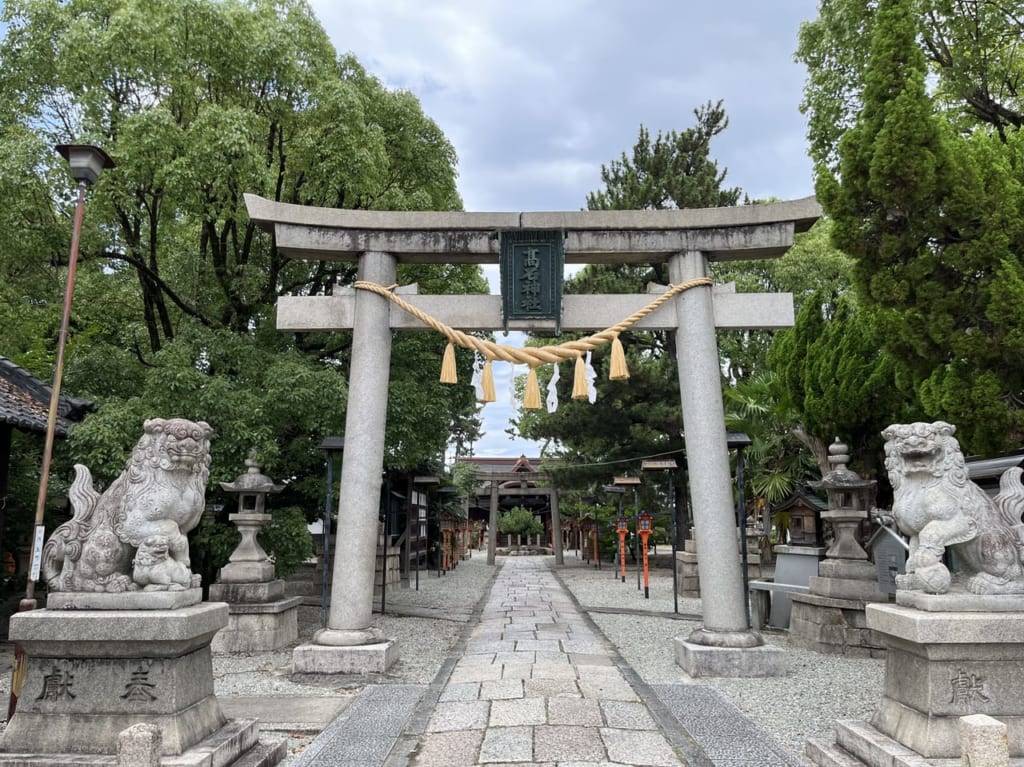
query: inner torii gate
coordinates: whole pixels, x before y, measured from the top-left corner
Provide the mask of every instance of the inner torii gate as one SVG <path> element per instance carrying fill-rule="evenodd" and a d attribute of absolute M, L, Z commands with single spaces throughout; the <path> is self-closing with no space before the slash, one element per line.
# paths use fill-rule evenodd
<path fill-rule="evenodd" d="M 246 194 L 249 218 L 272 230 L 279 251 L 287 257 L 358 262 L 360 281 L 394 285 L 398 262 L 498 264 L 498 233 L 525 229 L 562 231 L 566 264 L 667 262 L 672 284 L 707 277 L 709 261 L 748 260 L 782 256 L 792 244 L 794 233 L 807 230 L 821 213 L 814 198 L 771 204 L 692 210 L 503 213 L 354 211 L 289 205 Z M 686 638 L 675 638 L 677 662 L 692 676 L 761 676 L 782 673 L 781 650 L 769 646 L 747 624 L 724 422 L 716 328 L 787 328 L 794 322 L 791 294 L 738 294 L 726 288 L 701 285 L 670 299 L 674 310 L 664 307 L 635 324 L 636 329 L 677 330 L 678 370 L 700 577 L 704 594 L 703 624 Z M 355 673 L 386 670 L 398 657 L 396 645 L 371 626 L 374 570 L 383 459 L 392 330 L 424 329 L 425 325 L 373 292 L 350 289 L 331 296 L 283 297 L 278 302 L 278 330 L 293 332 L 353 330 L 345 456 L 341 475 L 339 525 L 348 532 L 336 544 L 328 627 L 293 652 L 293 671 L 305 673 Z M 449 326 L 465 330 L 503 330 L 500 295 L 412 295 L 402 296 L 412 305 Z M 562 330 L 587 331 L 607 328 L 649 303 L 644 295 L 570 295 L 563 298 Z M 534 319 L 508 322 L 512 330 L 555 330 L 555 321 Z"/>

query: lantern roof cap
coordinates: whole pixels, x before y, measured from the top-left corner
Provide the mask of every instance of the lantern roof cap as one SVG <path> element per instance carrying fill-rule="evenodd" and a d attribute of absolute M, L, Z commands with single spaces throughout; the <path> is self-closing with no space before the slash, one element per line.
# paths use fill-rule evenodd
<path fill-rule="evenodd" d="M 814 489 L 832 489 L 858 487 L 867 487 L 875 484 L 874 480 L 866 480 L 861 478 L 859 474 L 849 469 L 847 465 L 850 459 L 847 445 L 837 437 L 828 449 L 829 454 L 828 461 L 834 468 L 823 476 L 821 480 L 807 483 Z"/>
<path fill-rule="evenodd" d="M 250 457 L 244 461 L 248 471 L 238 476 L 233 482 L 223 482 L 219 483 L 222 489 L 228 492 L 239 493 L 279 493 L 285 486 L 276 484 L 271 479 L 262 473 L 260 463 Z"/>

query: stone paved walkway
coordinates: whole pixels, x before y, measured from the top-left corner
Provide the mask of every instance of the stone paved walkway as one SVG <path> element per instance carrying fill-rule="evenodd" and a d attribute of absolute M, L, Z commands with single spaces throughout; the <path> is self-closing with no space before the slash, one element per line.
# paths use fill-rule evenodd
<path fill-rule="evenodd" d="M 664 766 L 709 764 L 704 756 L 657 699 L 622 662 L 614 648 L 603 639 L 541 559 L 510 557 L 497 577 L 483 612 L 467 643 L 464 655 L 454 664 L 418 742 L 407 757 L 410 767 L 450 767 L 531 763 L 561 767 L 592 765 L 641 765 Z"/>

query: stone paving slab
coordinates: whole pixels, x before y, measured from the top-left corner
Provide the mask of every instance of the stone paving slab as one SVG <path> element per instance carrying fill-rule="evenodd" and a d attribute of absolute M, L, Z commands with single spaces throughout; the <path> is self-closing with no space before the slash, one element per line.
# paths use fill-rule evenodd
<path fill-rule="evenodd" d="M 631 764 L 649 765 L 653 767 L 675 767 L 681 763 L 679 758 L 661 733 L 656 731 L 627 730 L 611 728 L 601 728 L 600 733 L 607 749 L 608 756 L 612 761 Z"/>
<path fill-rule="evenodd" d="M 483 729 L 463 732 L 450 732 L 428 733 L 421 740 L 412 756 L 417 767 L 474 767 L 477 763 L 477 758 L 484 735 Z"/>
<path fill-rule="evenodd" d="M 366 687 L 332 723 L 298 755 L 293 763 L 294 767 L 335 767 L 340 764 L 356 767 L 377 767 L 384 763 L 426 689 L 423 685 L 372 685 Z M 371 712 L 379 714 L 385 706 L 390 712 L 384 719 L 367 727 L 366 718 Z"/>
<path fill-rule="evenodd" d="M 606 700 L 608 701 L 600 701 L 600 707 L 608 727 L 624 729 L 647 730 L 658 729 L 646 706 L 637 702 Z"/>
<path fill-rule="evenodd" d="M 554 725 L 570 725 L 599 727 L 604 724 L 601 707 L 598 701 L 580 698 L 568 698 L 552 697 L 547 699 L 548 723 Z"/>
<path fill-rule="evenodd" d="M 605 747 L 598 729 L 593 727 L 552 725 L 538 727 L 534 729 L 535 745 L 535 755 L 538 760 L 564 761 L 569 759 L 580 761 L 604 760 L 606 756 Z"/>
<path fill-rule="evenodd" d="M 480 752 L 479 760 L 480 764 L 499 762 L 524 762 L 528 763 L 533 761 L 533 732 L 531 727 L 496 727 L 486 730 Z"/>
<path fill-rule="evenodd" d="M 800 767 L 801 762 L 791 755 L 772 737 L 766 733 L 715 689 L 704 685 L 686 684 L 655 684 L 651 689 L 699 744 L 716 767 L 728 767 L 744 765 L 757 765 L 761 767 Z"/>
<path fill-rule="evenodd" d="M 427 726 L 427 732 L 433 732 L 458 731 L 472 729 L 483 729 L 487 723 L 490 707 L 489 701 L 472 701 L 439 702 L 435 708 Z"/>

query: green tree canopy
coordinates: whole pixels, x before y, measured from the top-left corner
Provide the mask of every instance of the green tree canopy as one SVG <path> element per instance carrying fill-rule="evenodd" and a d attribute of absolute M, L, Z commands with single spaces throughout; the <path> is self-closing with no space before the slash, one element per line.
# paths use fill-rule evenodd
<path fill-rule="evenodd" d="M 957 424 L 966 449 L 985 452 L 1006 449 L 1020 432 L 1024 366 L 1018 344 L 1024 329 L 1021 252 L 1024 247 L 1024 157 L 1020 132 L 988 123 L 965 134 L 927 91 L 928 63 L 919 42 L 920 20 L 914 0 L 881 0 L 873 14 L 871 44 L 856 120 L 838 142 L 838 173 L 820 166 L 818 197 L 834 222 L 834 244 L 855 258 L 854 283 L 863 302 L 871 311 L 887 350 L 911 368 L 925 413 Z"/>
<path fill-rule="evenodd" d="M 499 515 L 498 526 L 501 533 L 511 535 L 536 535 L 544 532 L 544 527 L 541 521 L 527 508 L 521 506 L 517 506 Z"/>
<path fill-rule="evenodd" d="M 91 465 L 101 482 L 117 473 L 146 416 L 180 416 L 208 420 L 215 429 L 212 482 L 237 475 L 250 448 L 258 449 L 267 473 L 288 485 L 280 505 L 295 504 L 312 513 L 319 507 L 323 456 L 316 448 L 323 436 L 342 432 L 351 333 L 280 335 L 274 328 L 278 295 L 328 295 L 355 279 L 355 263 L 285 260 L 271 237 L 249 221 L 242 196 L 247 192 L 288 203 L 369 209 L 458 210 L 454 149 L 411 93 L 386 89 L 351 56 L 338 56 L 305 0 L 9 0 L 1 12 L 6 31 L 0 46 L 0 148 L 9 160 L 1 171 L 0 257 L 0 350 L 41 376 L 49 374 L 61 302 L 73 204 L 66 169 L 51 147 L 57 143 L 95 143 L 117 161 L 89 191 L 67 361 L 66 390 L 96 400 L 100 409 L 71 434 L 74 459 Z M 427 334 L 405 334 L 394 340 L 386 460 L 392 468 L 410 468 L 442 452 L 453 420 L 470 430 L 475 404 L 467 387 L 445 387 L 422 371 L 436 368 L 445 342 Z M 486 283 L 475 266 L 402 266 L 399 279 L 435 292 L 485 292 Z"/>
<path fill-rule="evenodd" d="M 928 74 L 936 100 L 934 105 L 958 130 L 967 132 L 981 125 L 1005 138 L 1024 124 L 1024 63 L 1019 44 L 1024 31 L 1024 17 L 1013 3 L 948 0 L 913 0 L 913 41 L 907 41 L 921 52 L 918 60 Z M 858 0 L 820 0 L 818 18 L 801 26 L 797 58 L 809 69 L 802 109 L 809 117 L 810 154 L 815 161 L 834 169 L 838 167 L 838 144 L 845 131 L 854 126 L 865 101 L 873 33 L 879 27 L 881 3 Z"/>

